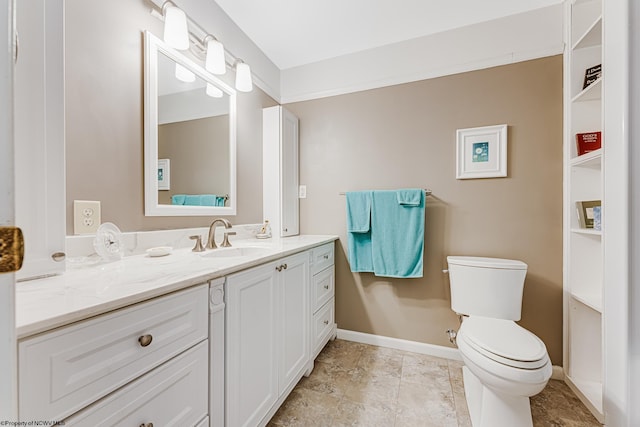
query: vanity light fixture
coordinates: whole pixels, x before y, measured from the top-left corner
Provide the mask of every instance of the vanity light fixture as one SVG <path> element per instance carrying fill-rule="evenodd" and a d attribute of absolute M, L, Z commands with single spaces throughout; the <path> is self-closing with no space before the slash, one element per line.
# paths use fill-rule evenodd
<path fill-rule="evenodd" d="M 165 22 L 164 25 L 164 41 L 170 46 L 179 50 L 185 50 L 189 48 L 189 37 L 186 14 L 169 0 L 162 5 L 162 10 Z"/>
<path fill-rule="evenodd" d="M 213 74 L 220 75 L 225 74 L 227 66 L 236 70 L 235 88 L 241 92 L 249 92 L 253 90 L 252 75 L 249 65 L 224 48 L 223 44 L 210 34 L 171 1 L 153 0 L 145 0 L 152 6 L 151 13 L 165 22 L 164 35 L 164 41 L 170 46 L 179 50 L 189 49 L 198 59 L 205 61 L 205 69 Z M 175 76 L 184 81 L 194 81 L 192 80 L 184 80 L 186 73 L 179 72 L 183 78 L 178 77 L 178 69 Z M 226 58 L 230 58 L 228 63 Z"/>
<path fill-rule="evenodd" d="M 206 94 L 211 97 L 216 98 L 220 98 L 224 95 L 223 94 L 222 90 L 212 84 L 208 82 L 207 81 L 206 90 Z"/>
<path fill-rule="evenodd" d="M 202 43 L 206 45 L 206 50 L 205 69 L 217 75 L 221 75 L 226 73 L 226 68 L 224 48 L 223 44 L 216 39 L 213 35 L 207 34 Z"/>
<path fill-rule="evenodd" d="M 238 91 L 245 92 L 251 92 L 253 88 L 250 67 L 241 59 L 236 59 L 234 66 L 235 66 L 236 74 L 235 86 Z"/>
<path fill-rule="evenodd" d="M 190 83 L 195 81 L 196 77 L 194 73 L 180 64 L 176 63 L 175 72 L 175 77 L 179 80 L 183 82 Z"/>

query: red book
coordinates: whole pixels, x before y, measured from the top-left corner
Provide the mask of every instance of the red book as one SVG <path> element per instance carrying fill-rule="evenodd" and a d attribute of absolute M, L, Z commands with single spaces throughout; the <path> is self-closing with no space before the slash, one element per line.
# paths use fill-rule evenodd
<path fill-rule="evenodd" d="M 579 156 L 587 153 L 593 151 L 597 150 L 601 148 L 601 132 L 600 131 L 596 132 L 582 133 L 576 133 L 577 152 Z"/>

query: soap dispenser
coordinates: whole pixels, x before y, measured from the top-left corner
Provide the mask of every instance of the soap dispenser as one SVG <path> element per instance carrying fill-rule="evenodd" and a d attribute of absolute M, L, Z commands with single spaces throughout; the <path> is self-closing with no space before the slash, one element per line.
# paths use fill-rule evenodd
<path fill-rule="evenodd" d="M 261 239 L 270 238 L 272 237 L 272 233 L 271 228 L 269 221 L 270 220 L 265 219 L 264 223 L 261 228 L 260 231 L 256 236 L 256 237 Z"/>

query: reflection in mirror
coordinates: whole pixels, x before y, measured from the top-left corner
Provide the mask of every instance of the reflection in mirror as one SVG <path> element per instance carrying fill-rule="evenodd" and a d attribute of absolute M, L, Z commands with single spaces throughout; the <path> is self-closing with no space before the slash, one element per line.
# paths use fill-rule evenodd
<path fill-rule="evenodd" d="M 150 33 L 146 33 L 145 44 L 145 215 L 235 215 L 235 91 L 186 57 L 165 45 Z"/>

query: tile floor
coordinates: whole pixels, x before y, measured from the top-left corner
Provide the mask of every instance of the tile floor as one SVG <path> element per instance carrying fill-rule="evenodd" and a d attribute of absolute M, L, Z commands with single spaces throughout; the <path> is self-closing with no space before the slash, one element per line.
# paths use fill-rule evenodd
<path fill-rule="evenodd" d="M 423 426 L 444 427 L 471 426 L 463 388 L 461 362 L 424 355 L 340 340 L 330 341 L 317 358 L 314 370 L 310 376 L 302 379 L 269 423 L 269 427 L 282 426 L 341 426 L 392 427 Z M 601 426 L 563 382 L 551 380 L 543 392 L 531 399 L 534 426 L 573 426 L 578 427 Z"/>

